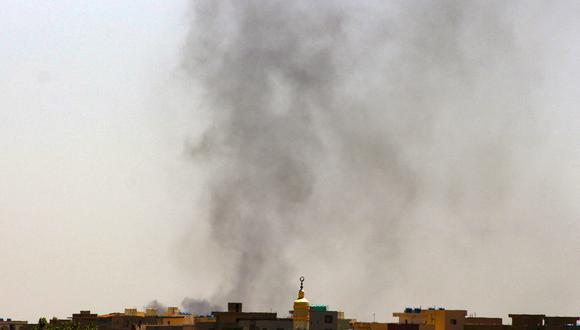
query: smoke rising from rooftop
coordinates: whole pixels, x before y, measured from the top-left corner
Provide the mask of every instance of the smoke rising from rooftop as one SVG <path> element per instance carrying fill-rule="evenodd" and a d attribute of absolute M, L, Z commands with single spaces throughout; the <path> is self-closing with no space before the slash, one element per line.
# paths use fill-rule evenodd
<path fill-rule="evenodd" d="M 208 301 L 204 299 L 196 299 L 187 297 L 182 301 L 181 305 L 184 311 L 191 313 L 195 315 L 208 315 L 212 312 L 217 311 L 222 311 L 224 307 L 213 305 Z"/>
<path fill-rule="evenodd" d="M 578 85 L 578 61 L 570 55 L 579 48 L 579 25 L 573 18 L 580 8 L 576 3 L 473 1 L 388 1 L 247 1 L 195 1 L 191 29 L 185 46 L 183 68 L 202 97 L 195 113 L 211 122 L 191 152 L 192 163 L 206 174 L 206 199 L 202 202 L 210 232 L 206 241 L 193 243 L 185 250 L 199 260 L 214 260 L 210 268 L 215 272 L 211 302 L 240 301 L 258 307 L 272 306 L 279 311 L 288 310 L 300 275 L 306 275 L 306 293 L 360 318 L 370 309 L 392 311 L 406 304 L 443 304 L 487 313 L 567 311 L 580 289 L 567 286 L 580 270 L 578 231 L 580 188 L 580 150 L 577 131 L 579 117 L 574 114 L 580 102 L 571 86 Z"/>
<path fill-rule="evenodd" d="M 158 300 L 154 300 L 145 305 L 146 310 L 147 309 L 156 309 L 158 313 L 165 313 L 167 310 L 167 306 L 159 301 Z"/>

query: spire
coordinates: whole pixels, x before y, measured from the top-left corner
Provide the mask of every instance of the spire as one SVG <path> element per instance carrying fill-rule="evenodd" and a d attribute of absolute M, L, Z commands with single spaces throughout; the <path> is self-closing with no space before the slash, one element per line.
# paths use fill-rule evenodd
<path fill-rule="evenodd" d="M 303 275 L 300 278 L 300 288 L 298 292 L 298 296 L 296 300 L 294 300 L 292 317 L 293 321 L 293 326 L 292 330 L 309 330 L 309 314 L 310 308 L 309 301 L 305 298 L 304 291 L 304 287 L 303 283 L 305 279 Z"/>
<path fill-rule="evenodd" d="M 300 279 L 300 289 L 298 293 L 298 299 L 303 299 L 304 297 L 303 283 L 305 279 L 304 276 L 301 276 Z"/>

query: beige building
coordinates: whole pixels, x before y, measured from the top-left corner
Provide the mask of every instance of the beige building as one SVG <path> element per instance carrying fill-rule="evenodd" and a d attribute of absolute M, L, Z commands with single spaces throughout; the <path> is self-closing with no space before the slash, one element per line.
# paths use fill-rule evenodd
<path fill-rule="evenodd" d="M 350 324 L 352 330 L 387 330 L 387 323 L 371 322 L 362 322 L 352 321 Z"/>
<path fill-rule="evenodd" d="M 464 330 L 465 319 L 467 312 L 466 310 L 448 310 L 440 308 L 438 309 L 432 308 L 428 309 L 414 308 L 408 308 L 403 312 L 397 313 L 393 313 L 393 316 L 399 319 L 399 324 L 411 324 L 422 325 L 424 329 L 433 328 L 433 330 Z"/>
<path fill-rule="evenodd" d="M 170 307 L 166 313 L 160 313 L 155 309 L 150 308 L 143 311 L 139 311 L 133 308 L 128 308 L 122 313 L 114 313 L 98 315 L 86 310 L 72 315 L 72 324 L 85 328 L 88 326 L 94 326 L 99 330 L 144 330 L 149 326 L 184 326 L 189 325 L 193 326 L 194 322 L 194 317 L 190 314 L 180 312 L 178 308 L 174 307 Z"/>

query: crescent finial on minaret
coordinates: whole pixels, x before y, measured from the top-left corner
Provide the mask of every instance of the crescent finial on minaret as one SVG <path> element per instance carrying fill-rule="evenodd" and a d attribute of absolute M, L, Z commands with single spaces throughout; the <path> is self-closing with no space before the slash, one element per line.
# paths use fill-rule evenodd
<path fill-rule="evenodd" d="M 299 278 L 300 282 L 300 288 L 298 292 L 298 296 L 296 300 L 294 300 L 293 310 L 292 317 L 293 322 L 293 326 L 292 330 L 309 330 L 309 325 L 310 315 L 309 317 L 310 308 L 309 301 L 305 297 L 303 284 L 305 279 L 303 275 Z"/>

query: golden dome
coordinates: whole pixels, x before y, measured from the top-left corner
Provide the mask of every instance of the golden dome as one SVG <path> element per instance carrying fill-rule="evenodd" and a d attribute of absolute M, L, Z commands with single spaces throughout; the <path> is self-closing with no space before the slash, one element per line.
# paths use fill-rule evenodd
<path fill-rule="evenodd" d="M 297 306 L 309 306 L 309 301 L 305 298 L 304 294 L 304 290 L 300 289 L 302 290 L 299 290 L 297 299 L 295 301 L 294 299 L 294 304 L 295 310 Z"/>
<path fill-rule="evenodd" d="M 300 283 L 300 288 L 298 292 L 298 296 L 296 300 L 295 299 L 295 304 L 296 302 L 305 303 L 303 302 L 308 303 L 308 301 L 305 297 L 305 293 L 303 289 L 303 283 L 305 279 L 302 275 L 300 278 L 301 285 Z"/>

